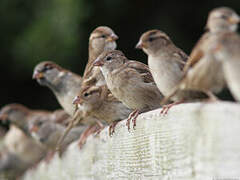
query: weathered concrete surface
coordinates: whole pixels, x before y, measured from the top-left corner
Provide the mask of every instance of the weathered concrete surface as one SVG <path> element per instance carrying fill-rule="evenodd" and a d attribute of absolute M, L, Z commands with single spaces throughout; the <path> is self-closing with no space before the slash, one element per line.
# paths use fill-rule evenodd
<path fill-rule="evenodd" d="M 95 179 L 93 180 L 118 179 L 184 179 L 198 179 L 205 180 L 209 179 L 226 178 L 231 179 L 236 178 L 240 179 L 240 104 L 224 102 L 218 102 L 216 103 L 192 103 L 179 105 L 172 108 L 166 116 L 160 114 L 161 109 L 156 110 L 142 114 L 138 117 L 136 130 L 131 130 L 130 134 L 125 125 L 126 121 L 123 121 L 117 125 L 115 134 L 111 137 L 108 136 L 108 127 L 96 137 L 90 137 L 84 148 L 80 151 L 75 142 L 71 145 L 62 160 L 57 157 L 48 165 L 43 163 L 35 170 L 29 171 L 25 176 L 24 180 L 39 180 L 44 179 L 55 180 Z"/>

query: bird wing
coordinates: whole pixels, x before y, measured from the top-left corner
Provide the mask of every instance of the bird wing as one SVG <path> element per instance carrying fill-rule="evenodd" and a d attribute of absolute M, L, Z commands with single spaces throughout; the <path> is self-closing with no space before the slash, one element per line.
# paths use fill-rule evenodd
<path fill-rule="evenodd" d="M 143 82 L 147 83 L 151 83 L 154 82 L 153 78 L 148 66 L 146 64 L 136 61 L 131 61 L 131 60 L 126 63 L 127 68 L 132 69 L 128 72 L 131 73 L 131 72 L 134 73 L 133 71 L 135 71 L 135 73 L 137 72 L 141 77 L 143 81 Z"/>
<path fill-rule="evenodd" d="M 185 73 L 197 63 L 199 62 L 199 61 L 203 56 L 204 55 L 203 52 L 202 48 L 203 44 L 209 36 L 209 33 L 205 33 L 200 39 L 194 47 L 185 65 L 183 69 L 184 73 Z"/>

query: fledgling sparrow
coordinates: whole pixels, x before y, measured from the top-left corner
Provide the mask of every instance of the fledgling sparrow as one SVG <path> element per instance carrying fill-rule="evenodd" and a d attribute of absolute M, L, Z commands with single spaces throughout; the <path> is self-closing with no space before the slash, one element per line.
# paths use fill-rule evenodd
<path fill-rule="evenodd" d="M 130 115 L 127 124 L 130 129 L 130 123 L 131 118 L 133 121 L 133 128 L 136 124 L 136 119 L 139 113 L 144 112 L 160 107 L 160 102 L 163 97 L 153 80 L 152 76 L 147 65 L 144 64 L 137 61 L 128 60 L 122 52 L 117 50 L 109 51 L 104 52 L 98 57 L 94 63 L 95 66 L 99 66 L 104 76 L 107 85 L 109 89 L 115 97 L 121 101 L 129 108 L 134 110 Z"/>
<path fill-rule="evenodd" d="M 142 49 L 148 56 L 148 62 L 149 68 L 157 85 L 157 86 L 164 96 L 168 96 L 172 94 L 175 88 L 182 79 L 184 74 L 183 72 L 183 68 L 188 57 L 182 50 L 175 46 L 167 34 L 159 30 L 151 30 L 146 32 L 141 36 L 136 48 Z M 162 113 L 167 113 L 170 107 L 176 104 L 182 103 L 183 101 L 190 100 L 197 98 L 202 98 L 203 94 L 199 92 L 187 91 L 180 91 L 170 98 L 174 103 L 163 107 Z"/>
<path fill-rule="evenodd" d="M 221 62 L 223 66 L 224 77 L 225 77 L 227 85 L 236 101 L 240 101 L 240 36 L 236 33 L 232 32 L 228 32 L 228 33 L 221 34 L 221 35 L 214 44 L 212 44 L 213 48 L 211 49 L 213 54 L 217 60 Z"/>
<path fill-rule="evenodd" d="M 105 84 L 102 86 L 91 86 L 83 90 L 80 96 L 78 96 L 74 103 L 79 105 L 79 109 L 84 117 L 90 116 L 91 117 L 95 117 L 104 123 L 111 124 L 109 128 L 109 135 L 112 135 L 114 131 L 114 128 L 118 121 L 122 120 L 127 118 L 131 112 L 131 109 L 127 108 L 122 102 L 115 98 Z"/>
<path fill-rule="evenodd" d="M 33 75 L 33 78 L 37 80 L 37 81 L 40 85 L 49 87 L 52 90 L 56 97 L 58 101 L 63 108 L 69 115 L 73 116 L 75 109 L 75 108 L 72 104 L 74 98 L 78 93 L 80 90 L 82 82 L 82 78 L 78 75 L 72 72 L 61 67 L 53 62 L 47 61 L 45 61 L 40 63 L 35 67 Z"/>

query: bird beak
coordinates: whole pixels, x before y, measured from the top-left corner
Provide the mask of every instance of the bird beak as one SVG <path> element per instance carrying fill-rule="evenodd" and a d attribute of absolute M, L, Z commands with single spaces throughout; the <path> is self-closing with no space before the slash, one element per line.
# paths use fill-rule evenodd
<path fill-rule="evenodd" d="M 142 49 L 144 47 L 142 41 L 140 40 L 135 47 L 137 49 Z"/>
<path fill-rule="evenodd" d="M 42 72 L 34 71 L 33 76 L 32 78 L 35 79 L 40 79 L 44 78 L 44 76 Z"/>
<path fill-rule="evenodd" d="M 104 64 L 103 60 L 99 58 L 98 58 L 94 61 L 93 65 L 96 66 L 103 66 Z"/>
<path fill-rule="evenodd" d="M 115 34 L 111 34 L 106 40 L 108 42 L 112 42 L 117 40 L 118 38 L 119 37 Z"/>
<path fill-rule="evenodd" d="M 73 103 L 75 105 L 79 104 L 80 102 L 80 96 L 76 96 L 73 100 L 72 104 Z"/>
<path fill-rule="evenodd" d="M 38 126 L 34 125 L 30 128 L 29 132 L 30 131 L 32 134 L 33 132 L 37 133 L 39 129 Z"/>
<path fill-rule="evenodd" d="M 232 16 L 227 20 L 232 24 L 238 24 L 240 21 L 240 17 L 238 15 L 234 15 Z"/>

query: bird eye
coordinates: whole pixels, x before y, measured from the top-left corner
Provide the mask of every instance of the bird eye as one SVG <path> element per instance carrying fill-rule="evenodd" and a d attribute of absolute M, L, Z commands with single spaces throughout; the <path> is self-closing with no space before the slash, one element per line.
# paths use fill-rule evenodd
<path fill-rule="evenodd" d="M 101 38 L 106 38 L 106 35 L 102 35 Z"/>
<path fill-rule="evenodd" d="M 109 61 L 113 58 L 109 56 L 105 59 L 108 61 Z"/>
<path fill-rule="evenodd" d="M 83 94 L 84 97 L 88 97 L 90 94 L 86 92 Z"/>
<path fill-rule="evenodd" d="M 43 123 L 44 122 L 40 121 L 37 123 L 37 126 L 41 126 Z"/>
<path fill-rule="evenodd" d="M 228 19 L 228 16 L 223 14 L 221 16 L 222 19 Z"/>
<path fill-rule="evenodd" d="M 44 71 L 46 71 L 52 69 L 53 67 L 49 65 L 47 65 L 44 67 Z"/>
<path fill-rule="evenodd" d="M 151 42 L 155 39 L 153 37 L 149 37 L 149 39 L 147 39 Z"/>

